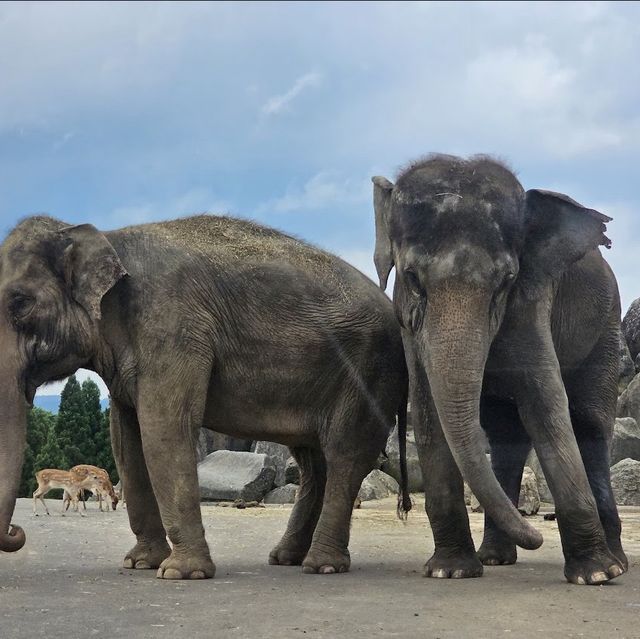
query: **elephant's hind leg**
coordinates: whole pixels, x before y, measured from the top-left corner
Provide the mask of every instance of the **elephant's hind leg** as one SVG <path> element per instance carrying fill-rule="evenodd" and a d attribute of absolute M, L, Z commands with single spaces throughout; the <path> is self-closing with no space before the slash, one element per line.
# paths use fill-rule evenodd
<path fill-rule="evenodd" d="M 501 486 L 517 509 L 524 464 L 531 448 L 531 440 L 524 428 L 515 405 L 491 399 L 483 399 L 481 406 L 481 422 L 487 433 L 491 449 L 491 459 L 493 470 Z M 483 542 L 478 550 L 478 557 L 484 565 L 506 565 L 515 563 L 517 558 L 516 544 L 500 529 L 485 512 L 485 525 Z"/>
<path fill-rule="evenodd" d="M 112 443 L 117 469 L 123 485 L 127 486 L 128 507 L 127 511 L 131 528 L 137 539 L 135 546 L 125 555 L 123 566 L 130 569 L 157 569 L 170 552 L 155 496 L 149 478 L 143 454 L 139 424 L 134 410 L 121 405 L 112 398 L 110 416 L 110 423 Z"/>
<path fill-rule="evenodd" d="M 326 479 L 326 463 L 321 451 L 308 448 L 295 448 L 290 450 L 300 469 L 300 485 L 298 489 L 294 506 L 290 516 L 286 531 L 280 541 L 269 554 L 269 563 L 273 565 L 300 565 L 307 554 L 312 541 L 313 534 L 322 508 Z"/>

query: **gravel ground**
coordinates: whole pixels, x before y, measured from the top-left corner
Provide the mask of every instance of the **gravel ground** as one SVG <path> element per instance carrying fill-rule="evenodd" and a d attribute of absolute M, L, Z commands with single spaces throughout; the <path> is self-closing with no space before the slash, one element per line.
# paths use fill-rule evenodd
<path fill-rule="evenodd" d="M 156 580 L 154 571 L 123 570 L 120 566 L 125 552 L 134 544 L 125 510 L 101 514 L 92 502 L 86 518 L 58 515 L 59 502 L 50 501 L 52 517 L 31 515 L 31 500 L 19 499 L 14 518 L 27 532 L 27 544 L 19 553 L 0 556 L 0 639 L 64 638 L 159 639 L 178 637 L 249 638 L 278 637 L 425 637 L 429 639 L 472 637 L 593 637 L 640 638 L 640 508 L 622 508 L 624 544 L 631 561 L 630 572 L 603 587 L 572 586 L 565 582 L 557 525 L 535 516 L 534 523 L 545 535 L 545 544 L 537 551 L 520 551 L 520 561 L 514 566 L 485 568 L 484 578 L 467 580 L 439 580 L 422 578 L 420 569 L 433 548 L 417 495 L 418 505 L 405 525 L 395 518 L 393 499 L 365 503 L 354 515 L 351 546 L 352 572 L 342 575 L 303 575 L 299 567 L 267 566 L 267 554 L 284 530 L 290 507 L 275 506 L 242 510 L 203 505 L 203 519 L 218 571 L 215 580 L 189 582 Z M 481 539 L 482 515 L 470 514 L 476 543 Z"/>

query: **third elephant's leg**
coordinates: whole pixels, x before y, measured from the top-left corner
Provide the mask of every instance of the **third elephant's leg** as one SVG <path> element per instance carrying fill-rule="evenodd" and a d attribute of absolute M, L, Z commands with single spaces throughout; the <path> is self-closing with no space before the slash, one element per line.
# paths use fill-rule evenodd
<path fill-rule="evenodd" d="M 280 541 L 271 552 L 269 556 L 269 563 L 276 565 L 300 565 L 305 557 L 311 544 L 314 531 L 322 508 L 326 479 L 326 463 L 321 451 L 309 448 L 294 448 L 290 450 L 300 468 L 300 485 L 298 489 L 294 506 L 290 516 L 286 531 Z"/>
<path fill-rule="evenodd" d="M 139 425 L 135 411 L 112 399 L 110 415 L 110 422 L 112 445 L 118 472 L 122 485 L 127 487 L 128 513 L 131 528 L 137 539 L 137 544 L 125 555 L 124 568 L 149 569 L 158 568 L 161 562 L 171 553 L 156 501 L 148 475 L 143 453 Z"/>
<path fill-rule="evenodd" d="M 501 486 L 513 504 L 517 508 L 524 464 L 531 447 L 531 441 L 523 426 L 515 405 L 490 398 L 481 401 L 481 422 L 487 434 L 490 443 L 492 468 Z M 478 551 L 478 556 L 484 565 L 503 565 L 516 563 L 517 555 L 516 546 L 510 538 L 498 528 L 490 516 L 485 513 L 485 526 L 483 542 Z"/>
<path fill-rule="evenodd" d="M 475 548 L 471 535 L 468 516 L 464 500 L 464 486 L 462 477 L 445 439 L 424 370 L 414 357 L 410 340 L 404 339 L 405 351 L 411 380 L 410 389 L 412 412 L 412 420 L 425 489 L 425 505 L 432 531 L 435 547 L 434 553 L 425 565 L 424 576 L 439 578 L 458 578 L 481 577 L 484 568 L 476 555 Z"/>

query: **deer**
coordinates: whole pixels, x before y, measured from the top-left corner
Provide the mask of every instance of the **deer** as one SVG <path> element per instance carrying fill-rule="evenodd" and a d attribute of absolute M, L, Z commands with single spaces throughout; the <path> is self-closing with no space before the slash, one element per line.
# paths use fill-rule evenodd
<path fill-rule="evenodd" d="M 79 511 L 77 507 L 78 497 L 80 490 L 87 488 L 88 490 L 97 477 L 92 474 L 82 478 L 68 471 L 56 469 L 44 469 L 36 472 L 35 477 L 38 485 L 33 494 L 34 504 L 34 515 L 38 517 L 37 508 L 37 502 L 39 498 L 45 508 L 46 514 L 51 515 L 44 500 L 44 496 L 52 489 L 63 489 L 65 494 L 74 505 L 74 510 Z M 65 502 L 63 498 L 63 507 L 62 514 L 64 517 L 65 509 Z M 80 516 L 85 516 L 81 511 Z"/>
<path fill-rule="evenodd" d="M 83 482 L 82 490 L 88 490 L 98 497 L 100 511 L 103 512 L 103 499 L 106 503 L 110 499 L 113 511 L 116 509 L 119 499 L 115 492 L 107 471 L 101 468 L 92 465 L 82 464 L 71 468 L 69 472 L 74 476 L 76 483 Z M 73 500 L 74 505 L 74 509 L 78 509 L 78 499 L 74 501 L 69 493 L 65 493 L 64 500 L 66 511 Z M 86 510 L 86 504 L 81 490 L 78 491 L 83 504 L 84 510 Z M 106 509 L 108 513 L 108 504 Z"/>

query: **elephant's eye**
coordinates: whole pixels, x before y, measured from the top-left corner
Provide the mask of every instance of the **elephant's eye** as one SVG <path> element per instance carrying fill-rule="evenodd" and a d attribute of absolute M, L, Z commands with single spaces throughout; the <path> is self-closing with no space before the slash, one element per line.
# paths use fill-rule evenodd
<path fill-rule="evenodd" d="M 9 309 L 10 315 L 15 324 L 19 324 L 25 321 L 29 316 L 35 306 L 35 298 L 22 292 L 17 291 L 11 294 L 9 302 Z"/>
<path fill-rule="evenodd" d="M 405 279 L 409 288 L 413 293 L 418 294 L 422 294 L 422 287 L 419 279 L 415 272 L 407 268 L 404 272 Z"/>

